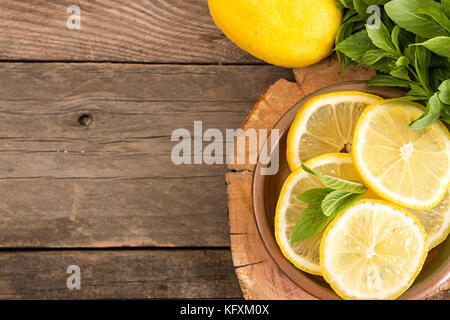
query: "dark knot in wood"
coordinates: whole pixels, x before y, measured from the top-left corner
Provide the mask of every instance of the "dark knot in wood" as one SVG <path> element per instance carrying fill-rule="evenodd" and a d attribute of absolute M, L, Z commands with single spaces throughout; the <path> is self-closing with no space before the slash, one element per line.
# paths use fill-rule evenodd
<path fill-rule="evenodd" d="M 92 123 L 93 119 L 91 115 L 85 114 L 84 114 L 80 116 L 78 120 L 79 124 L 83 126 L 88 126 Z"/>

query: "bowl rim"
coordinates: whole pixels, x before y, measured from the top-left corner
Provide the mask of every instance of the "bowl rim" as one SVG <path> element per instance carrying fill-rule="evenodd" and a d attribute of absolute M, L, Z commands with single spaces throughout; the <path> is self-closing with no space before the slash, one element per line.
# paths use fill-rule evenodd
<path fill-rule="evenodd" d="M 317 299 L 332 300 L 342 300 L 331 288 L 326 288 L 310 278 L 321 276 L 310 275 L 295 267 L 289 260 L 284 257 L 272 232 L 267 220 L 264 191 L 265 182 L 268 176 L 261 175 L 260 172 L 263 166 L 260 161 L 260 153 L 262 148 L 267 148 L 267 144 L 271 143 L 272 136 L 270 134 L 267 139 L 262 145 L 258 155 L 257 161 L 252 178 L 252 188 L 251 192 L 253 217 L 257 228 L 260 239 L 271 258 L 284 275 L 297 286 L 312 296 Z M 357 81 L 344 81 L 321 88 L 302 98 L 286 111 L 275 124 L 272 129 L 280 129 L 276 147 L 279 147 L 279 141 L 284 134 L 288 131 L 297 111 L 297 107 L 302 105 L 308 100 L 315 96 L 332 91 L 333 88 L 338 88 L 344 86 L 361 86 L 360 90 L 348 88 L 351 91 L 361 91 L 365 92 L 369 91 L 365 81 L 355 80 Z M 450 257 L 447 257 L 443 266 L 433 274 L 432 280 L 435 280 L 433 285 L 425 286 L 425 289 L 420 291 L 407 289 L 398 299 L 423 299 L 440 288 L 444 283 L 450 280 Z M 400 96 L 405 94 L 405 90 L 389 87 L 377 87 L 372 91 L 385 92 Z M 273 151 L 271 148 L 268 152 L 269 157 L 272 155 Z M 288 121 L 287 127 L 283 124 Z M 289 116 L 293 119 L 289 121 Z"/>

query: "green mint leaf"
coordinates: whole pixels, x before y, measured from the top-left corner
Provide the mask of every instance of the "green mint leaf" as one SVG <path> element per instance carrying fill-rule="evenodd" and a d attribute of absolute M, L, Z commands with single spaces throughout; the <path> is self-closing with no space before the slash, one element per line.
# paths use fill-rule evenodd
<path fill-rule="evenodd" d="M 446 79 L 448 80 L 443 81 L 441 85 L 440 85 L 438 89 L 439 91 L 438 95 L 440 100 L 441 101 L 445 104 L 450 105 L 450 79 Z"/>
<path fill-rule="evenodd" d="M 407 95 L 412 96 L 427 96 L 427 93 L 423 88 L 416 84 L 411 82 L 410 85 L 411 90 L 407 93 Z"/>
<path fill-rule="evenodd" d="M 445 105 L 445 107 L 441 112 L 441 116 L 440 120 L 444 121 L 444 122 L 448 123 L 447 119 L 449 119 L 450 117 L 450 105 Z"/>
<path fill-rule="evenodd" d="M 346 8 L 351 9 L 355 8 L 353 6 L 353 0 L 341 0 L 339 2 Z"/>
<path fill-rule="evenodd" d="M 450 62 L 446 62 L 448 61 L 446 60 L 450 58 L 446 58 L 439 56 L 435 56 L 434 55 L 433 60 L 437 60 L 441 62 L 441 65 L 436 67 L 432 70 L 431 71 L 431 83 L 433 87 L 433 91 L 437 91 L 439 87 L 445 80 L 450 79 Z"/>
<path fill-rule="evenodd" d="M 384 5 L 384 7 L 389 17 L 402 28 L 415 34 L 425 38 L 432 38 L 438 36 L 447 36 L 448 32 L 444 28 L 431 18 L 428 16 L 417 13 L 416 11 L 421 8 L 428 7 L 440 7 L 439 3 L 432 0 L 393 0 Z"/>
<path fill-rule="evenodd" d="M 441 0 L 441 7 L 442 11 L 446 14 L 447 17 L 450 18 L 450 0 Z"/>
<path fill-rule="evenodd" d="M 311 204 L 315 204 L 319 203 L 320 204 L 323 200 L 329 193 L 333 191 L 333 189 L 327 188 L 315 188 L 307 191 L 297 196 L 297 199 L 304 202 Z"/>
<path fill-rule="evenodd" d="M 337 3 L 336 1 L 336 8 L 340 9 L 344 9 L 345 7 L 342 3 L 338 1 Z"/>
<path fill-rule="evenodd" d="M 423 46 L 437 54 L 445 57 L 450 58 L 450 37 L 444 36 L 440 36 L 428 40 L 424 42 L 415 44 L 412 45 Z"/>
<path fill-rule="evenodd" d="M 325 227 L 332 218 L 325 216 L 322 212 L 320 204 L 312 205 L 311 203 L 303 212 L 296 222 L 290 241 L 294 243 L 308 239 L 314 236 L 324 229 Z"/>
<path fill-rule="evenodd" d="M 342 23 L 348 22 L 351 18 L 355 19 L 352 21 L 363 21 L 357 16 L 357 12 L 355 10 L 351 9 L 349 9 L 345 14 L 342 20 Z"/>
<path fill-rule="evenodd" d="M 450 116 L 444 116 L 439 119 L 445 122 L 445 123 L 450 124 Z"/>
<path fill-rule="evenodd" d="M 364 193 L 354 193 L 338 191 L 333 191 L 326 196 L 323 200 L 321 206 L 322 211 L 324 215 L 329 217 L 333 217 L 337 214 L 350 206 L 364 195 Z"/>
<path fill-rule="evenodd" d="M 415 53 L 415 68 L 420 82 L 422 86 L 425 90 L 429 91 L 429 76 L 428 71 L 430 66 L 431 60 L 431 52 L 426 48 L 422 46 L 416 46 Z M 416 42 L 421 42 L 422 38 L 418 36 L 416 38 Z"/>
<path fill-rule="evenodd" d="M 380 26 L 378 27 L 374 25 L 370 26 L 371 25 L 366 25 L 366 29 L 369 37 L 372 41 L 373 44 L 381 50 L 395 54 L 397 50 L 395 46 L 392 41 L 390 32 L 389 31 L 385 25 L 381 22 L 380 21 Z"/>
<path fill-rule="evenodd" d="M 405 56 L 402 56 L 396 61 L 395 66 L 397 68 L 399 68 L 408 66 L 411 62 L 409 58 Z"/>
<path fill-rule="evenodd" d="M 440 117 L 441 111 L 444 107 L 444 104 L 440 100 L 436 92 L 430 99 L 427 104 L 426 110 L 422 116 L 414 121 L 409 125 L 411 129 L 418 130 L 424 129 L 430 125 L 434 122 Z"/>
<path fill-rule="evenodd" d="M 410 80 L 409 73 L 407 69 L 402 67 L 402 68 L 395 69 L 390 72 L 390 75 L 397 78 L 409 81 Z"/>
<path fill-rule="evenodd" d="M 417 9 L 415 13 L 426 15 L 430 17 L 448 32 L 450 32 L 450 20 L 446 15 L 439 7 L 433 6 L 428 6 L 430 7 L 425 7 Z"/>
<path fill-rule="evenodd" d="M 390 52 L 386 52 L 382 50 L 378 49 L 371 49 L 373 50 L 369 50 L 365 53 L 364 54 L 360 60 L 360 64 L 367 65 L 365 66 L 370 66 L 378 62 L 382 59 L 388 57 L 392 57 L 392 55 Z"/>
<path fill-rule="evenodd" d="M 385 57 L 387 58 L 384 58 L 370 66 L 372 68 L 382 73 L 389 73 L 395 66 L 395 60 L 391 58 Z"/>
<path fill-rule="evenodd" d="M 355 10 L 361 18 L 362 19 L 366 22 L 370 15 L 370 12 L 367 10 L 369 5 L 363 0 L 353 0 Z"/>
<path fill-rule="evenodd" d="M 341 42 L 336 46 L 336 51 L 341 52 L 352 59 L 358 62 L 360 61 L 362 57 L 367 51 L 372 49 L 376 49 L 369 37 L 366 30 L 362 30 L 350 36 Z"/>
<path fill-rule="evenodd" d="M 400 36 L 401 28 L 397 25 L 395 25 L 391 33 L 391 38 L 392 42 L 399 53 L 400 52 L 401 52 L 400 40 Z"/>
<path fill-rule="evenodd" d="M 404 50 L 404 55 L 409 59 L 410 63 L 412 63 L 413 64 L 415 60 L 415 51 L 416 47 L 411 45 L 412 43 L 409 44 L 408 43 Z"/>
<path fill-rule="evenodd" d="M 450 92 L 450 79 L 446 79 L 446 80 L 442 82 L 438 89 L 438 90 L 443 92 L 445 91 Z"/>
<path fill-rule="evenodd" d="M 446 117 L 450 116 L 450 105 L 445 105 L 445 107 L 446 108 L 442 109 L 441 113 L 441 117 Z"/>
<path fill-rule="evenodd" d="M 367 85 L 370 86 L 383 86 L 398 87 L 409 88 L 410 86 L 410 82 L 405 80 L 386 75 L 377 75 L 368 80 Z"/>
<path fill-rule="evenodd" d="M 367 191 L 367 188 L 362 184 L 357 182 L 349 181 L 334 177 L 321 173 L 317 171 L 314 171 L 303 164 L 301 164 L 302 168 L 308 173 L 314 175 L 319 178 L 320 181 L 327 187 L 335 190 L 347 192 L 358 193 L 363 193 Z"/>

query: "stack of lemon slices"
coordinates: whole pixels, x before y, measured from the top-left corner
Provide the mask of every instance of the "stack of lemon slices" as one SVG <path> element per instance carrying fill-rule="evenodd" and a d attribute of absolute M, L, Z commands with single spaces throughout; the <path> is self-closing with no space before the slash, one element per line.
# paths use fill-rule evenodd
<path fill-rule="evenodd" d="M 428 251 L 445 240 L 450 231 L 450 198 L 448 191 L 450 179 L 450 136 L 446 127 L 438 121 L 423 130 L 411 130 L 408 125 L 422 114 L 424 109 L 421 105 L 410 102 L 393 102 L 374 95 L 358 92 L 333 92 L 312 98 L 302 106 L 290 128 L 287 141 L 287 161 L 292 172 L 283 185 L 276 208 L 275 225 L 275 236 L 283 254 L 298 268 L 311 274 L 322 275 L 338 295 L 346 299 L 394 299 L 401 295 L 412 283 L 421 270 Z M 291 237 L 297 220 L 302 214 L 308 204 L 297 199 L 297 196 L 313 188 L 324 187 L 318 178 L 301 169 L 301 162 L 316 171 L 342 179 L 361 182 L 369 189 L 363 198 L 336 216 L 323 231 L 311 238 L 292 244 Z"/>

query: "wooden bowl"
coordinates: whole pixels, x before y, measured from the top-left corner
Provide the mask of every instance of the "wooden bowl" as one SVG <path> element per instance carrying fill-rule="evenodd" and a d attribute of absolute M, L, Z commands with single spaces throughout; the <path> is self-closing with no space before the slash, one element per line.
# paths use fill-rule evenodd
<path fill-rule="evenodd" d="M 372 87 L 367 87 L 363 81 L 356 81 L 352 82 L 346 82 L 324 88 L 306 97 L 293 106 L 279 121 L 274 128 L 280 130 L 280 136 L 274 145 L 279 148 L 279 169 L 276 175 L 261 175 L 261 170 L 264 166 L 258 161 L 253 179 L 252 194 L 254 215 L 260 236 L 268 252 L 282 271 L 297 285 L 312 295 L 320 299 L 341 299 L 321 277 L 309 274 L 298 269 L 285 258 L 279 248 L 274 235 L 274 218 L 278 197 L 283 184 L 290 172 L 286 158 L 286 137 L 291 124 L 299 108 L 310 98 L 320 94 L 336 91 L 360 91 L 375 94 L 384 98 L 395 98 L 404 95 L 404 91 L 392 88 Z M 435 292 L 450 279 L 450 240 L 448 239 L 430 251 L 422 270 L 411 286 L 399 299 L 423 299 Z M 273 155 L 269 149 L 268 154 L 269 158 Z M 271 144 L 270 137 L 267 144 Z"/>

